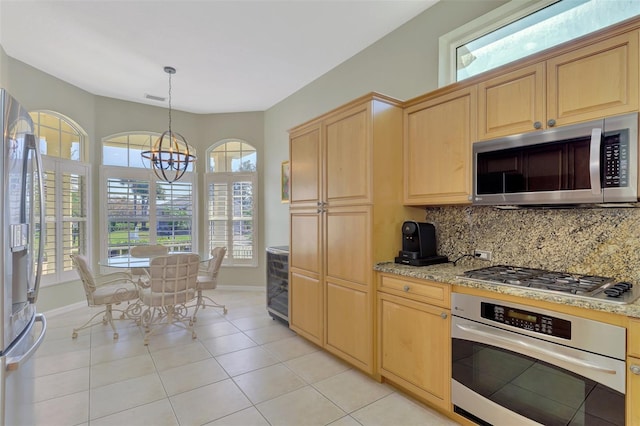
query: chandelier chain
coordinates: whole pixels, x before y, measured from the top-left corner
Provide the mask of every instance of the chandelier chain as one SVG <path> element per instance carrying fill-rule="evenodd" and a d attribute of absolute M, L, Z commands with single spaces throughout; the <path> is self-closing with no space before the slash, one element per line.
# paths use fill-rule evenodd
<path fill-rule="evenodd" d="M 171 104 L 172 96 L 172 74 L 173 73 L 169 72 L 169 89 L 168 93 L 169 115 L 169 123 L 168 125 L 169 133 L 172 134 L 172 114 L 171 116 L 172 108 L 172 102 Z"/>

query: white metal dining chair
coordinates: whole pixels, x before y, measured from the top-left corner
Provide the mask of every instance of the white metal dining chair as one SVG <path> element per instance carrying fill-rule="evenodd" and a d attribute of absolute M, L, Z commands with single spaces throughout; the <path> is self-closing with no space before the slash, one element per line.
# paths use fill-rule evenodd
<path fill-rule="evenodd" d="M 140 277 L 139 294 L 141 302 L 147 308 L 142 311 L 140 322 L 145 328 L 144 344 L 148 345 L 150 336 L 161 326 L 175 325 L 192 331 L 192 338 L 196 338 L 192 318 L 188 313 L 187 303 L 192 302 L 196 297 L 197 276 L 200 259 L 198 254 L 183 253 L 156 257 L 151 260 L 148 281 Z"/>
<path fill-rule="evenodd" d="M 151 258 L 159 256 L 167 255 L 169 252 L 169 248 L 162 245 L 157 244 L 153 245 L 145 245 L 133 246 L 129 251 L 130 257 L 145 258 Z M 134 267 L 130 269 L 133 276 L 148 276 L 148 270 L 145 268 L 138 267 Z"/>
<path fill-rule="evenodd" d="M 203 295 L 203 290 L 214 290 L 217 286 L 218 274 L 223 260 L 227 250 L 226 247 L 216 247 L 211 250 L 211 258 L 208 262 L 206 268 L 200 269 L 197 279 L 197 290 L 196 307 L 193 316 L 195 322 L 198 309 L 208 306 L 216 308 L 221 308 L 224 314 L 228 313 L 226 306 L 218 303 L 210 297 Z M 209 303 L 206 302 L 208 299 Z"/>
<path fill-rule="evenodd" d="M 138 299 L 138 289 L 130 274 L 126 272 L 117 272 L 99 276 L 95 276 L 92 271 L 85 256 L 81 255 L 71 255 L 71 259 L 77 270 L 83 285 L 87 301 L 89 307 L 101 307 L 105 308 L 91 317 L 86 323 L 79 327 L 73 329 L 72 338 L 78 337 L 78 331 L 91 327 L 98 324 L 109 324 L 113 331 L 113 338 L 118 340 L 118 334 L 113 321 L 113 311 L 121 312 L 120 319 L 125 318 L 125 311 L 120 309 L 114 309 L 112 305 L 118 305 L 124 302 L 134 301 Z M 103 315 L 102 320 L 93 324 L 93 320 L 100 315 Z"/>

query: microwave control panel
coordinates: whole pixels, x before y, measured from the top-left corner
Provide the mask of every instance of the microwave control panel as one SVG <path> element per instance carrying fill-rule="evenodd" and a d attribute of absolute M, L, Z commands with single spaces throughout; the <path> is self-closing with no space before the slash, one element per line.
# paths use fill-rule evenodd
<path fill-rule="evenodd" d="M 481 316 L 486 319 L 518 328 L 542 334 L 571 340 L 571 322 L 566 320 L 547 315 L 543 315 L 538 313 L 524 310 L 507 306 L 484 302 L 481 302 Z"/>
<path fill-rule="evenodd" d="M 603 165 L 602 169 L 603 173 L 603 188 L 628 187 L 628 162 L 629 158 L 628 135 L 628 130 L 624 131 L 618 131 L 604 136 L 603 141 Z"/>

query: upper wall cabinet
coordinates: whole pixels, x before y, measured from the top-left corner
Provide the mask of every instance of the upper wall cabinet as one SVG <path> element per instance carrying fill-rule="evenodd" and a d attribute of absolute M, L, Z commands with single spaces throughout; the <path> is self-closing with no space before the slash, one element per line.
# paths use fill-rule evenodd
<path fill-rule="evenodd" d="M 542 121 L 545 116 L 546 91 L 544 87 L 544 63 L 539 63 L 478 83 L 478 139 L 489 139 L 507 135 L 528 132 L 542 127 Z"/>
<path fill-rule="evenodd" d="M 547 61 L 547 126 L 562 125 L 613 115 L 637 111 L 639 106 L 638 79 L 639 58 L 638 31 L 633 31 L 556 57 Z M 550 120 L 556 120 L 554 125 Z"/>
<path fill-rule="evenodd" d="M 471 142 L 475 140 L 476 118 L 476 86 L 465 88 L 409 106 L 404 110 L 404 204 L 411 205 L 470 204 L 471 186 Z"/>
<path fill-rule="evenodd" d="M 478 83 L 478 139 L 482 140 L 554 127 L 638 110 L 639 103 L 638 82 L 639 55 L 638 31 L 631 31 L 551 58 L 545 61 L 512 71 Z"/>

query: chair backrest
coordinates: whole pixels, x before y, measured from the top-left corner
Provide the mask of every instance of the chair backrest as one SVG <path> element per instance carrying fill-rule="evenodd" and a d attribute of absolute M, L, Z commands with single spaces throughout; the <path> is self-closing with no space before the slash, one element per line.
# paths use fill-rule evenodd
<path fill-rule="evenodd" d="M 209 260 L 207 270 L 207 275 L 213 279 L 216 279 L 220 268 L 227 251 L 226 247 L 216 247 L 211 250 L 211 254 L 212 258 Z"/>
<path fill-rule="evenodd" d="M 165 246 L 161 245 L 140 245 L 131 247 L 130 251 L 130 255 L 133 257 L 148 258 L 158 256 L 166 256 L 169 252 L 169 248 Z"/>
<path fill-rule="evenodd" d="M 149 285 L 152 293 L 177 293 L 196 288 L 198 269 L 200 260 L 200 256 L 196 254 L 184 253 L 165 256 L 156 257 L 151 260 L 149 271 Z"/>
<path fill-rule="evenodd" d="M 89 305 L 93 305 L 93 294 L 96 289 L 96 282 L 93 274 L 90 268 L 86 257 L 82 255 L 76 254 L 78 255 L 71 255 L 72 262 L 76 268 L 82 282 Z"/>

